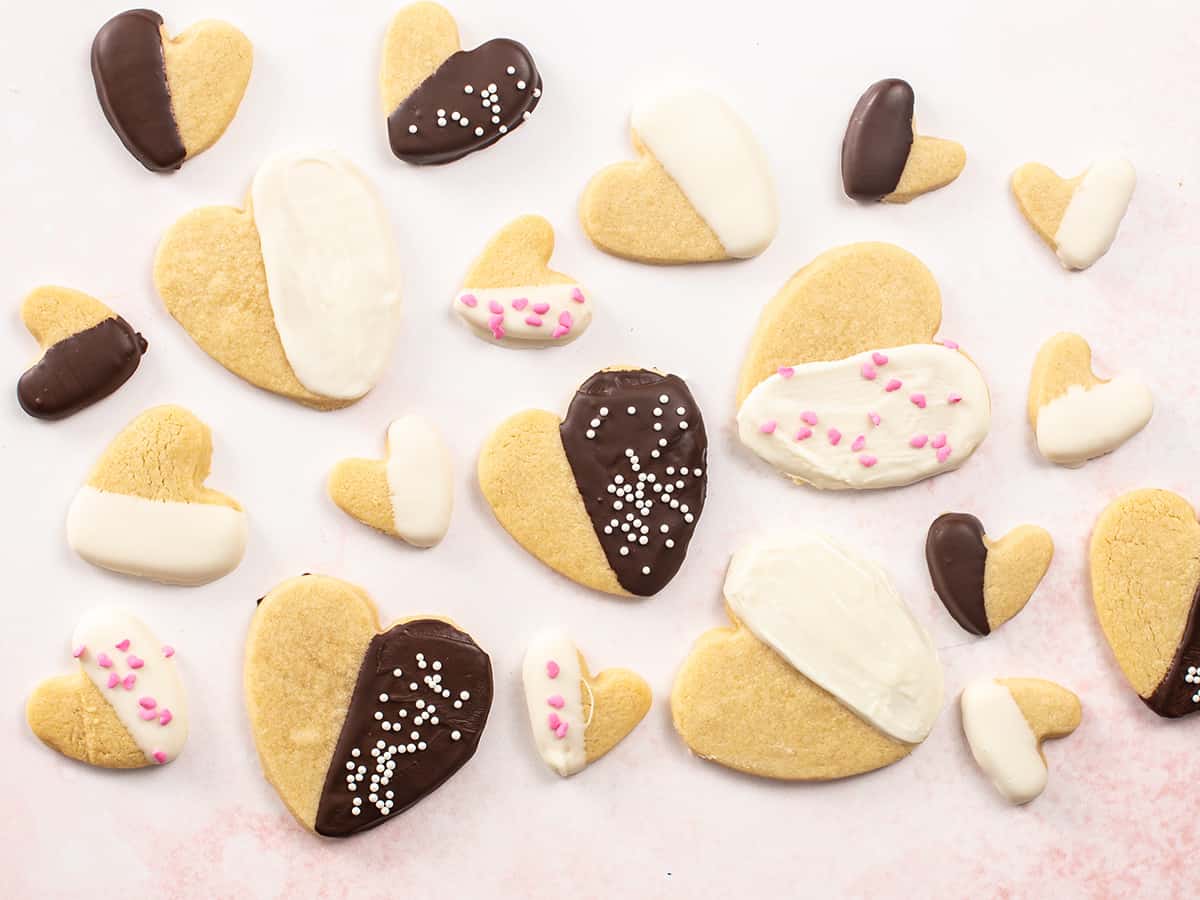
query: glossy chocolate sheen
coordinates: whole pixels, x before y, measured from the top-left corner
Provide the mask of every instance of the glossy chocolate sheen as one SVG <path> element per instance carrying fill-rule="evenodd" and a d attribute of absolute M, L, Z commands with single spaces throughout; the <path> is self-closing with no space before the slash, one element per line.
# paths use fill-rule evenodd
<path fill-rule="evenodd" d="M 539 103 L 542 85 L 541 77 L 528 50 L 520 43 L 506 39 L 494 39 L 470 51 L 458 51 L 447 58 L 435 72 L 415 89 L 388 117 L 388 134 L 393 153 L 401 160 L 418 165 L 447 163 L 489 146 L 520 125 Z"/>
<path fill-rule="evenodd" d="M 20 406 L 32 417 L 51 420 L 64 418 L 110 395 L 132 376 L 148 346 L 146 341 L 121 317 L 110 317 L 49 347 L 40 360 L 19 378 L 17 393 Z"/>
<path fill-rule="evenodd" d="M 912 123 L 915 99 L 911 86 L 903 80 L 892 78 L 874 83 L 861 97 L 852 112 L 842 145 L 842 174 L 844 190 L 848 196 L 861 200 L 878 200 L 894 191 L 898 185 L 910 152 L 913 139 Z"/>
<path fill-rule="evenodd" d="M 148 169 L 159 173 L 178 169 L 187 157 L 174 116 L 166 74 L 161 31 L 163 18 L 155 12 L 139 8 L 121 13 L 107 22 L 97 34 L 92 45 L 91 64 L 97 95 L 104 114 L 112 127 L 131 154 Z"/>
<path fill-rule="evenodd" d="M 937 518 L 929 528 L 926 545 L 926 558 L 934 589 L 948 611 L 958 624 L 968 632 L 982 636 L 991 633 L 986 613 L 984 588 L 987 549 L 984 539 L 984 528 L 977 518 L 969 514 L 947 513 Z"/>
<path fill-rule="evenodd" d="M 1200 603 L 1200 586 L 1193 597 L 1188 619 L 1178 648 L 1167 673 L 1151 695 L 1143 700 L 1150 709 L 1160 716 L 1168 718 L 1178 718 L 1200 710 L 1200 614 L 1197 607 Z"/>
<path fill-rule="evenodd" d="M 372 828 L 400 814 L 440 786 L 473 756 L 486 723 L 494 692 L 490 657 L 464 632 L 437 618 L 400 623 L 370 640 L 319 801 L 314 830 L 328 837 L 345 837 Z"/>
<path fill-rule="evenodd" d="M 643 370 L 597 372 L 579 388 L 560 427 L 561 441 L 595 532 L 620 585 L 632 595 L 654 595 L 672 579 L 681 566 L 705 501 L 707 477 L 707 441 L 702 416 L 686 384 L 679 377 Z"/>

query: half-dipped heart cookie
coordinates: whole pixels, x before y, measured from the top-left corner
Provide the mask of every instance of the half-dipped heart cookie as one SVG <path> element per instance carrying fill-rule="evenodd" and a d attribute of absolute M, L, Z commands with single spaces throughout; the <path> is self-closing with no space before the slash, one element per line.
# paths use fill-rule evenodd
<path fill-rule="evenodd" d="M 397 158 L 414 165 L 448 163 L 493 144 L 528 119 L 542 97 L 542 80 L 531 54 L 522 44 L 510 39 L 493 39 L 469 51 L 462 51 L 456 22 L 449 12 L 434 2 L 418 2 L 402 8 L 391 21 L 385 40 L 380 74 L 381 96 L 391 149 Z"/>
<path fill-rule="evenodd" d="M 478 336 L 497 345 L 515 348 L 542 348 L 570 343 L 583 333 L 591 323 L 593 302 L 577 280 L 547 267 L 556 242 L 550 222 L 539 216 L 525 215 L 507 224 L 491 241 L 472 265 L 453 303 L 454 313 Z"/>
<path fill-rule="evenodd" d="M 501 525 L 529 552 L 555 570 L 581 584 L 610 594 L 649 596 L 664 588 L 681 566 L 705 500 L 707 480 L 707 439 L 701 414 L 686 384 L 679 377 L 645 369 L 606 369 L 591 376 L 578 389 L 563 420 L 549 411 L 529 410 L 509 418 L 485 441 L 478 463 L 479 486 Z"/>
<path fill-rule="evenodd" d="M 948 612 L 963 629 L 975 635 L 986 635 L 1012 618 L 1023 609 L 1049 567 L 1054 549 L 1050 534 L 1038 526 L 1021 525 L 997 540 L 989 540 L 979 519 L 967 513 L 945 513 L 934 520 L 928 531 L 925 552 L 933 588 Z"/>
<path fill-rule="evenodd" d="M 528 647 L 523 664 L 522 675 L 529 717 L 538 753 L 552 770 L 564 777 L 575 774 L 607 753 L 637 726 L 651 707 L 652 693 L 642 677 L 626 669 L 608 669 L 592 677 L 582 654 L 564 632 L 555 630 L 540 634 Z"/>
<path fill-rule="evenodd" d="M 211 469 L 212 437 L 209 428 L 185 408 L 170 405 L 151 408 L 136 418 L 110 443 L 73 499 L 67 518 L 67 539 L 78 556 L 99 567 L 168 584 L 199 585 L 218 579 L 236 568 L 244 554 L 248 530 L 246 515 L 235 500 L 202 484 Z"/>
<path fill-rule="evenodd" d="M 159 172 L 175 171 L 187 160 L 208 148 L 220 138 L 237 112 L 251 73 L 253 52 L 248 38 L 228 23 L 212 20 L 198 22 L 176 37 L 170 38 L 159 14 L 144 8 L 123 12 L 108 21 L 97 33 L 91 49 L 91 66 L 97 94 L 104 115 L 129 152 L 149 170 Z"/>
<path fill-rule="evenodd" d="M 1136 172 L 1127 159 L 1112 157 L 1094 161 L 1082 175 L 1067 179 L 1062 178 L 1049 168 L 1039 163 L 1028 163 L 1017 169 L 1011 178 L 1011 187 L 1019 208 L 1041 239 L 1054 250 L 1064 268 L 1075 270 L 1086 269 L 1104 255 L 1112 245 L 1136 184 Z"/>
<path fill-rule="evenodd" d="M 943 187 L 956 179 L 965 166 L 966 155 L 962 146 L 956 142 L 917 134 L 913 117 L 915 97 L 912 87 L 900 78 L 888 78 L 871 85 L 858 101 L 851 115 L 843 141 L 841 162 L 843 189 L 849 197 L 859 200 L 907 203 L 916 196 Z"/>
<path fill-rule="evenodd" d="M 262 598 L 249 628 L 244 667 L 244 691 L 252 730 L 265 777 L 275 787 L 286 807 L 305 828 L 328 837 L 348 837 L 393 819 L 446 782 L 475 754 L 494 697 L 490 658 L 469 635 L 449 621 L 434 617 L 405 618 L 382 630 L 375 605 L 364 590 L 329 576 L 308 575 L 284 581 Z"/>
<path fill-rule="evenodd" d="M 383 377 L 399 327 L 401 306 L 399 263 L 388 213 L 373 185 L 353 163 L 332 152 L 293 153 L 271 156 L 256 172 L 245 208 L 205 207 L 187 214 L 170 227 L 159 245 L 154 266 L 154 283 L 167 308 L 202 349 L 229 370 L 254 385 L 318 409 L 342 408 L 361 398 Z"/>
<path fill-rule="evenodd" d="M 439 543 L 448 531 L 453 505 L 453 476 L 450 452 L 433 424 L 419 416 L 411 415 L 392 421 L 387 432 L 387 460 L 349 459 L 338 462 L 328 480 L 328 495 L 344 511 L 361 522 L 418 547 L 429 548 Z"/>
<path fill-rule="evenodd" d="M 44 286 L 33 290 L 22 303 L 21 316 L 26 327 L 42 347 L 42 357 L 18 380 L 17 395 L 22 409 L 35 418 L 54 420 L 67 417 L 108 396 L 124 384 L 136 370 L 148 346 L 146 341 L 123 319 L 101 302 L 81 292 L 62 287 Z"/>
<path fill-rule="evenodd" d="M 758 256 L 770 245 L 778 228 L 777 198 L 764 151 L 735 110 L 721 98 L 699 87 L 679 87 L 642 94 L 635 102 L 631 120 L 632 138 L 639 160 L 611 165 L 593 176 L 582 194 L 579 210 L 584 230 L 597 247 L 611 254 L 640 262 L 664 264 L 714 261 Z"/>
<path fill-rule="evenodd" d="M 1089 460 L 1111 452 L 1135 435 L 1149 422 L 1153 412 L 1153 399 L 1149 389 L 1135 374 L 1120 374 L 1107 381 L 1097 378 L 1091 369 L 1092 349 L 1081 336 L 1070 333 L 1059 333 L 1045 342 L 1035 359 L 1028 398 L 1028 416 L 1034 431 L 1038 450 L 1049 461 L 1069 467 L 1081 466 Z"/>
<path fill-rule="evenodd" d="M 905 758 L 929 733 L 939 714 L 943 696 L 943 674 L 930 637 L 916 621 L 881 568 L 822 535 L 798 531 L 754 540 L 737 551 L 732 558 L 723 589 L 731 626 L 702 634 L 678 673 L 670 700 L 676 730 L 695 755 L 753 775 L 786 780 L 829 780 L 874 770 Z"/>
<path fill-rule="evenodd" d="M 165 764 L 179 756 L 189 734 L 186 696 L 174 661 L 175 649 L 159 641 L 148 627 L 132 615 L 114 608 L 96 608 L 83 616 L 75 629 L 72 654 L 79 664 L 74 673 L 49 679 L 38 685 L 26 704 L 26 718 L 31 729 L 46 745 L 68 757 L 99 767 L 125 769 Z"/>

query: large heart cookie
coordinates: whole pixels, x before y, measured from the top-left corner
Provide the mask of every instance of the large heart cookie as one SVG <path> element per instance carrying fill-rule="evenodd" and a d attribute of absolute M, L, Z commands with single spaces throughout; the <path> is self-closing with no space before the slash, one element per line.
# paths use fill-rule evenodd
<path fill-rule="evenodd" d="M 579 387 L 562 422 L 556 414 L 536 409 L 519 413 L 500 425 L 484 444 L 477 464 L 480 487 L 499 522 L 525 549 L 547 565 L 580 584 L 612 594 L 650 596 L 662 589 L 679 570 L 704 504 L 707 480 L 707 439 L 700 411 L 682 378 L 643 369 L 616 369 L 597 372 Z"/>
<path fill-rule="evenodd" d="M 279 154 L 267 160 L 256 173 L 245 209 L 210 206 L 190 212 L 171 226 L 160 243 L 154 263 L 154 282 L 169 312 L 207 353 L 235 374 L 257 386 L 321 410 L 347 406 L 366 394 L 383 377 L 400 323 L 399 264 L 387 211 L 373 186 L 353 163 L 332 152 Z"/>
<path fill-rule="evenodd" d="M 562 777 L 573 775 L 606 754 L 638 725 L 649 709 L 652 701 L 651 689 L 640 676 L 626 669 L 608 669 L 592 677 L 584 658 L 570 638 L 560 631 L 549 631 L 538 636 L 527 649 L 522 669 L 525 696 L 535 743 L 539 754 L 549 767 Z"/>
<path fill-rule="evenodd" d="M 867 772 L 903 759 L 929 734 L 941 709 L 943 674 L 930 637 L 910 613 L 881 568 L 817 533 L 791 533 L 755 540 L 734 553 L 723 588 L 731 626 L 702 634 L 678 673 L 670 700 L 675 728 L 695 755 L 750 774 L 786 780 L 827 780 Z"/>
<path fill-rule="evenodd" d="M 457 25 L 449 12 L 434 2 L 418 2 L 402 8 L 391 21 L 385 41 L 380 75 L 381 97 L 392 152 L 400 159 L 411 164 L 438 164 L 450 162 L 493 144 L 528 119 L 542 96 L 542 80 L 530 52 L 520 43 L 507 39 L 493 39 L 470 51 L 461 51 Z"/>
<path fill-rule="evenodd" d="M 474 755 L 494 697 L 490 658 L 469 636 L 450 622 L 433 616 L 403 619 L 382 630 L 375 605 L 362 589 L 328 576 L 308 575 L 281 582 L 260 601 L 247 638 L 244 668 L 244 689 L 248 714 L 265 777 L 275 787 L 286 807 L 305 828 L 328 837 L 348 837 L 394 818 L 442 785 Z"/>
<path fill-rule="evenodd" d="M 1200 525 L 1190 503 L 1168 490 L 1137 490 L 1117 498 L 1100 515 L 1093 530 L 1090 548 L 1092 596 L 1099 622 L 1121 668 L 1136 693 L 1156 714 L 1173 719 L 1200 710 Z"/>
<path fill-rule="evenodd" d="M 74 631 L 72 654 L 79 664 L 76 672 L 46 680 L 37 686 L 27 702 L 26 715 L 29 726 L 41 741 L 64 755 L 99 767 L 127 769 L 164 764 L 178 757 L 188 736 L 188 718 L 185 692 L 174 661 L 175 649 L 161 643 L 144 623 L 119 609 L 99 608 L 84 615 Z"/>
<path fill-rule="evenodd" d="M 1062 178 L 1046 166 L 1038 163 L 1028 163 L 1017 169 L 1012 176 L 1011 187 L 1020 210 L 1042 240 L 1053 249 L 1064 267 L 1075 270 L 1086 269 L 1107 252 L 1114 240 L 1136 184 L 1136 174 L 1129 160 L 1112 157 L 1095 161 L 1082 175 L 1067 179 Z"/>
<path fill-rule="evenodd" d="M 91 64 L 97 95 L 104 115 L 130 153 L 150 171 L 167 172 L 181 168 L 183 162 L 208 148 L 219 139 L 237 112 L 252 70 L 252 45 L 240 31 L 226 23 L 209 19 L 195 24 L 175 38 L 170 38 L 158 13 L 138 8 L 114 16 L 99 30 L 92 45 Z"/>
<path fill-rule="evenodd" d="M 171 584 L 198 585 L 220 578 L 238 566 L 244 554 L 248 531 L 246 515 L 234 499 L 204 486 L 211 465 L 212 439 L 208 427 L 186 409 L 178 406 L 159 406 L 142 413 L 110 443 L 73 499 L 67 518 L 67 539 L 73 550 L 89 563 L 111 570 Z"/>
<path fill-rule="evenodd" d="M 1070 333 L 1059 333 L 1045 342 L 1035 359 L 1028 398 L 1028 416 L 1034 431 L 1039 452 L 1052 462 L 1071 467 L 1083 465 L 1088 460 L 1111 452 L 1137 433 L 1149 422 L 1153 412 L 1153 399 L 1148 387 L 1135 375 L 1121 374 L 1108 381 L 1097 378 L 1091 369 L 1092 349 L 1081 336 Z"/>
<path fill-rule="evenodd" d="M 764 151 L 734 109 L 722 99 L 700 88 L 681 87 L 643 95 L 635 102 L 631 122 L 633 144 L 641 159 L 609 166 L 593 176 L 580 199 L 579 213 L 585 231 L 598 248 L 621 257 L 648 263 L 689 263 L 753 257 L 763 252 L 774 238 L 778 225 L 777 199 Z"/>

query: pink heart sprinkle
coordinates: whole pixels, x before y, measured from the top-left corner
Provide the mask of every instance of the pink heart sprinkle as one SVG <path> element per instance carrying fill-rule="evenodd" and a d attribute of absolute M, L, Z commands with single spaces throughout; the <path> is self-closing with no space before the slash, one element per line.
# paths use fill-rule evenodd
<path fill-rule="evenodd" d="M 147 710 L 153 710 L 157 705 L 156 701 L 153 697 L 147 696 L 139 698 L 138 702 L 141 707 Z"/>
<path fill-rule="evenodd" d="M 153 710 L 143 709 L 139 711 L 140 718 L 144 721 L 150 721 L 157 718 L 157 713 Z"/>
<path fill-rule="evenodd" d="M 489 301 L 489 309 L 491 313 L 498 315 L 502 315 L 504 311 L 502 305 L 496 300 Z"/>
<path fill-rule="evenodd" d="M 163 708 L 159 714 L 159 721 L 161 726 L 167 726 L 173 719 L 173 715 L 168 708 Z"/>
<path fill-rule="evenodd" d="M 122 641 L 118 642 L 115 646 L 116 649 L 123 652 L 129 649 L 130 643 L 130 639 L 123 639 Z"/>
<path fill-rule="evenodd" d="M 572 289 L 571 298 L 574 302 L 583 304 L 585 301 L 585 297 L 579 288 L 576 287 Z"/>
<path fill-rule="evenodd" d="M 166 658 L 172 658 L 175 654 L 175 649 L 170 645 L 163 645 L 162 650 L 163 656 Z"/>
<path fill-rule="evenodd" d="M 154 760 L 159 764 L 164 764 L 167 760 L 167 756 L 162 750 L 156 750 L 152 755 Z"/>
<path fill-rule="evenodd" d="M 813 411 L 805 411 L 801 413 L 801 420 L 806 424 L 812 426 L 816 425 L 818 422 L 818 417 Z"/>
<path fill-rule="evenodd" d="M 939 463 L 944 463 L 949 457 L 951 453 L 951 447 L 948 445 L 937 450 L 936 457 Z"/>
<path fill-rule="evenodd" d="M 514 310 L 521 311 L 527 307 L 529 302 L 527 298 L 519 298 L 512 301 L 512 306 Z"/>
<path fill-rule="evenodd" d="M 559 726 L 555 730 L 555 734 L 558 739 L 564 739 L 568 730 L 568 723 L 564 721 L 565 722 L 560 722 Z"/>
<path fill-rule="evenodd" d="M 941 342 L 943 346 L 949 349 L 954 350 L 958 350 L 960 345 L 956 342 L 951 340 L 942 340 Z"/>
<path fill-rule="evenodd" d="M 827 431 L 829 443 L 835 446 L 839 444 L 842 436 L 841 432 L 835 428 L 831 428 Z"/>
<path fill-rule="evenodd" d="M 550 696 L 547 700 L 548 705 L 560 710 L 564 705 L 565 702 L 563 697 L 559 694 L 555 694 Z"/>
<path fill-rule="evenodd" d="M 785 379 L 789 379 L 794 376 L 795 371 L 793 367 L 787 366 L 781 366 L 777 371 L 780 376 Z"/>
<path fill-rule="evenodd" d="M 802 427 L 797 433 L 795 437 L 795 441 L 800 441 L 805 440 L 811 437 L 813 433 L 812 429 L 808 427 Z"/>
<path fill-rule="evenodd" d="M 865 436 L 860 434 L 856 437 L 851 446 L 852 451 L 857 452 L 863 449 L 865 445 Z"/>
<path fill-rule="evenodd" d="M 960 394 L 952 392 L 948 395 L 947 400 L 948 404 L 952 405 L 961 402 L 963 398 Z"/>
<path fill-rule="evenodd" d="M 136 676 L 133 674 L 128 674 L 122 681 L 123 687 L 127 690 L 132 690 L 136 682 Z"/>
<path fill-rule="evenodd" d="M 573 317 L 569 311 L 563 310 L 558 318 L 559 324 L 569 329 L 573 324 Z"/>
<path fill-rule="evenodd" d="M 916 434 L 910 440 L 910 446 L 917 449 L 920 449 L 924 447 L 928 441 L 928 436 L 924 434 Z"/>
<path fill-rule="evenodd" d="M 551 712 L 548 716 L 548 724 L 551 731 L 556 730 L 562 721 L 557 713 Z"/>
<path fill-rule="evenodd" d="M 874 455 L 864 454 L 859 457 L 859 460 L 862 466 L 868 468 L 873 467 L 878 461 Z"/>
<path fill-rule="evenodd" d="M 872 353 L 872 359 L 877 366 L 885 366 L 889 361 L 888 357 L 882 353 L 877 351 Z"/>
<path fill-rule="evenodd" d="M 873 426 L 878 426 L 881 422 L 881 418 L 878 413 L 874 412 L 869 412 L 868 417 L 870 421 Z"/>
<path fill-rule="evenodd" d="M 926 398 L 923 393 L 915 393 L 910 396 L 910 400 L 913 404 L 922 409 L 926 408 L 927 404 Z"/>
<path fill-rule="evenodd" d="M 864 364 L 861 368 L 861 376 L 867 380 L 874 380 L 877 375 L 876 369 L 871 364 Z"/>
<path fill-rule="evenodd" d="M 462 295 L 460 298 L 461 303 L 470 308 L 476 308 L 478 301 L 474 294 L 467 293 Z"/>
<path fill-rule="evenodd" d="M 72 655 L 74 658 L 78 658 L 82 656 L 86 650 L 86 646 L 81 644 L 73 650 Z"/>
<path fill-rule="evenodd" d="M 941 449 L 947 444 L 947 437 L 945 433 L 940 433 L 931 441 L 931 446 L 935 449 Z"/>
<path fill-rule="evenodd" d="M 546 667 L 547 674 L 549 678 L 554 679 L 558 677 L 560 670 L 560 668 L 556 661 L 551 660 L 547 662 Z"/>
<path fill-rule="evenodd" d="M 111 689 L 116 687 L 120 682 L 119 676 L 115 673 L 110 673 L 108 679 L 107 683 L 107 687 Z"/>
<path fill-rule="evenodd" d="M 539 315 L 544 315 L 550 310 L 550 304 L 545 302 L 540 302 L 533 305 L 533 311 Z"/>
<path fill-rule="evenodd" d="M 135 655 L 130 654 L 126 660 L 128 666 L 132 669 L 141 669 L 145 664 L 143 660 Z"/>
<path fill-rule="evenodd" d="M 777 424 L 776 420 L 767 420 L 760 425 L 759 428 L 760 433 L 768 435 L 773 434 L 777 428 Z"/>
<path fill-rule="evenodd" d="M 524 319 L 526 324 L 535 327 L 539 327 L 543 324 L 543 320 L 539 317 L 534 315 L 530 315 Z"/>
<path fill-rule="evenodd" d="M 560 325 L 555 327 L 552 333 L 552 338 L 555 339 L 559 338 L 569 333 L 570 329 L 567 327 Z"/>
<path fill-rule="evenodd" d="M 109 668 L 112 666 L 112 661 L 106 653 L 100 652 L 97 657 L 97 663 L 100 667 Z"/>
<path fill-rule="evenodd" d="M 896 379 L 892 379 L 887 383 L 885 387 L 885 391 L 889 392 L 893 392 L 897 390 L 902 386 L 902 382 Z"/>

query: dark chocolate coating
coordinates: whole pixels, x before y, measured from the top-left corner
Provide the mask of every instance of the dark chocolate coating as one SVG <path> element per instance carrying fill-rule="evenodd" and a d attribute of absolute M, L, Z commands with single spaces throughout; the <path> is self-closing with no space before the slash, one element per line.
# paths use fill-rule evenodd
<path fill-rule="evenodd" d="M 634 596 L 654 595 L 672 579 L 681 566 L 705 500 L 707 479 L 707 441 L 702 416 L 686 384 L 679 377 L 643 370 L 597 372 L 579 388 L 560 427 L 561 441 L 595 532 L 620 585 Z"/>
<path fill-rule="evenodd" d="M 1200 585 L 1193 596 L 1188 618 L 1179 646 L 1167 672 L 1150 697 L 1142 699 L 1150 709 L 1160 716 L 1168 718 L 1178 718 L 1200 710 L 1200 614 L 1197 609 L 1200 604 Z"/>
<path fill-rule="evenodd" d="M 929 528 L 926 545 L 926 560 L 935 591 L 950 614 L 961 627 L 970 633 L 982 636 L 991 633 L 985 609 L 984 585 L 987 549 L 984 539 L 985 531 L 979 520 L 970 514 L 947 513 L 938 517 Z"/>
<path fill-rule="evenodd" d="M 393 153 L 402 161 L 419 165 L 447 163 L 489 146 L 520 125 L 538 104 L 543 82 L 530 53 L 521 43 L 507 39 L 494 39 L 470 51 L 457 51 L 449 57 L 390 114 L 387 121 L 389 140 Z M 494 95 L 488 91 L 490 85 L 497 87 Z M 484 106 L 485 94 L 493 100 Z M 525 88 L 517 88 L 518 82 L 524 82 Z M 464 116 L 468 125 L 460 124 Z M 416 134 L 409 130 L 415 124 Z"/>
<path fill-rule="evenodd" d="M 913 142 L 912 123 L 915 99 L 911 85 L 900 79 L 890 78 L 872 84 L 858 101 L 851 115 L 842 145 L 842 177 L 845 194 L 855 199 L 876 201 L 893 192 L 898 185 Z"/>
<path fill-rule="evenodd" d="M 167 79 L 161 33 L 162 17 L 154 11 L 138 9 L 120 13 L 102 26 L 94 40 L 91 53 L 91 65 L 98 98 L 105 117 L 131 154 L 150 171 L 163 172 L 179 169 L 187 156 L 174 116 Z"/>
<path fill-rule="evenodd" d="M 36 418 L 52 420 L 64 418 L 110 395 L 132 376 L 148 346 L 146 341 L 121 317 L 110 317 L 91 327 L 65 338 L 49 347 L 39 361 L 20 377 L 17 388 L 18 402 L 28 414 Z"/>
<path fill-rule="evenodd" d="M 485 725 L 494 693 L 490 657 L 464 632 L 437 618 L 400 623 L 370 640 L 319 801 L 314 830 L 328 837 L 347 837 L 393 819 L 445 782 L 473 756 Z M 385 814 L 380 807 L 390 800 L 392 805 Z M 352 791 L 347 780 L 358 778 Z"/>

